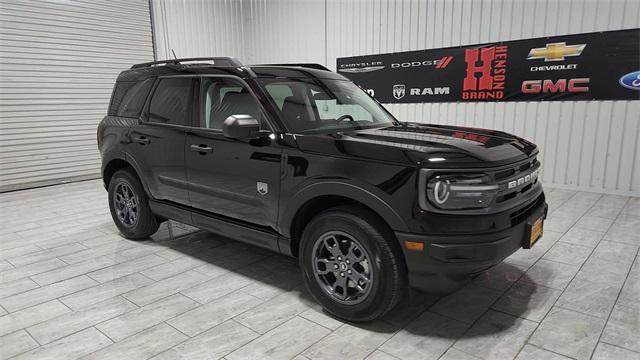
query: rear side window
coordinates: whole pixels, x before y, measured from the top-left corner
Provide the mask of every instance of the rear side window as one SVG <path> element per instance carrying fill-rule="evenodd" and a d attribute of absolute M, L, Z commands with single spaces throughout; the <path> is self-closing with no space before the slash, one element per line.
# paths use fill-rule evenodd
<path fill-rule="evenodd" d="M 168 78 L 161 79 L 155 90 L 149 106 L 149 121 L 166 124 L 181 125 L 186 125 L 191 95 L 192 83 L 192 78 Z"/>
<path fill-rule="evenodd" d="M 141 81 L 121 81 L 117 82 L 113 93 L 109 111 L 109 116 L 116 116 L 138 118 L 153 83 L 153 78 Z"/>

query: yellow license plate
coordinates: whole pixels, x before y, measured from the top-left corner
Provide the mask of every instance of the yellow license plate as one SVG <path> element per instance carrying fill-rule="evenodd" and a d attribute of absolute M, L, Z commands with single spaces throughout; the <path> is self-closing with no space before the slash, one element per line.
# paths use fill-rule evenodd
<path fill-rule="evenodd" d="M 531 232 L 529 242 L 529 247 L 532 247 L 535 242 L 542 236 L 543 228 L 543 219 L 539 217 L 533 224 L 531 228 Z"/>

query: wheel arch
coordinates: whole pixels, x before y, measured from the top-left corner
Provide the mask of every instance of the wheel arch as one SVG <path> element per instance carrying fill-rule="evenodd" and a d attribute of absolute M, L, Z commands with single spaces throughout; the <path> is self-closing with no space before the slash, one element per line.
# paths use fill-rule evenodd
<path fill-rule="evenodd" d="M 393 208 L 377 195 L 356 185 L 339 182 L 325 182 L 314 184 L 306 187 L 293 196 L 281 217 L 280 227 L 282 234 L 285 238 L 280 245 L 280 251 L 297 257 L 301 234 L 308 221 L 320 212 L 330 208 L 342 205 L 355 205 L 363 208 L 371 212 L 381 219 L 391 230 L 400 231 L 407 231 L 406 225 L 402 218 Z"/>
<path fill-rule="evenodd" d="M 111 179 L 113 175 L 119 170 L 127 168 L 131 169 L 134 176 L 136 176 L 142 185 L 145 191 L 149 196 L 149 192 L 146 183 L 142 179 L 138 171 L 134 165 L 126 159 L 118 157 L 116 157 L 107 162 L 107 164 L 103 167 L 102 174 L 103 181 L 105 188 L 108 188 Z"/>

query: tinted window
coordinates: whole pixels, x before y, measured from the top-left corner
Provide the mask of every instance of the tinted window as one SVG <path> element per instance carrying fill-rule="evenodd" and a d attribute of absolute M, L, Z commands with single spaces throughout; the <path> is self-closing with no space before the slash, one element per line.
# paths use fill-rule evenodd
<path fill-rule="evenodd" d="M 115 85 L 108 113 L 112 116 L 133 117 L 137 117 L 139 116 L 150 89 L 153 83 L 153 79 L 148 79 L 143 81 L 118 81 Z"/>
<path fill-rule="evenodd" d="M 377 103 L 366 93 L 352 82 L 343 80 L 307 79 L 264 79 L 258 80 L 264 85 L 267 92 L 279 110 L 283 119 L 290 131 L 305 133 L 328 131 L 341 131 L 345 130 L 388 126 L 395 120 Z"/>
<path fill-rule="evenodd" d="M 231 79 L 225 78 L 203 78 L 201 85 L 200 127 L 215 129 L 221 129 L 224 122 L 230 115 L 249 115 L 259 120 L 265 129 L 268 128 L 264 123 L 262 115 L 258 103 L 252 94 L 240 83 Z"/>
<path fill-rule="evenodd" d="M 168 78 L 166 79 L 161 79 L 153 95 L 149 108 L 149 121 L 153 122 L 178 125 L 185 125 L 187 121 L 191 90 L 192 78 Z"/>

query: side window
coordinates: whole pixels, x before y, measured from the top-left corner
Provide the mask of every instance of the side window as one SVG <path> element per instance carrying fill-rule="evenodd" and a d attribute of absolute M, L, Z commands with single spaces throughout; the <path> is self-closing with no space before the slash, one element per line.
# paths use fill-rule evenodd
<path fill-rule="evenodd" d="M 113 116 L 130 117 L 138 118 L 139 116 L 147 96 L 155 79 L 148 79 L 141 81 L 133 82 L 124 81 L 120 81 L 116 83 L 112 97 L 109 110 L 109 115 Z"/>
<path fill-rule="evenodd" d="M 225 120 L 232 115 L 249 115 L 260 121 L 262 128 L 267 129 L 263 116 L 258 103 L 254 97 L 243 85 L 238 82 L 228 78 L 203 78 L 201 84 L 200 127 L 221 130 Z"/>
<path fill-rule="evenodd" d="M 293 96 L 292 90 L 290 86 L 285 84 L 270 84 L 265 87 L 267 91 L 272 98 L 276 104 L 279 110 L 282 110 L 284 102 L 287 97 Z"/>
<path fill-rule="evenodd" d="M 151 100 L 149 108 L 149 121 L 158 123 L 180 125 L 186 125 L 191 93 L 192 78 L 166 78 L 160 80 Z"/>

